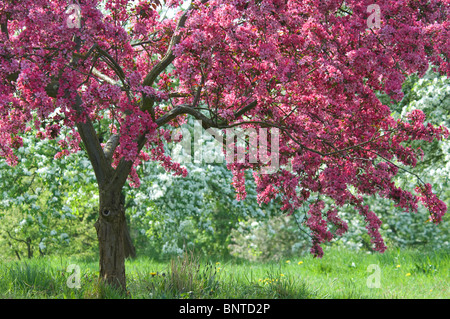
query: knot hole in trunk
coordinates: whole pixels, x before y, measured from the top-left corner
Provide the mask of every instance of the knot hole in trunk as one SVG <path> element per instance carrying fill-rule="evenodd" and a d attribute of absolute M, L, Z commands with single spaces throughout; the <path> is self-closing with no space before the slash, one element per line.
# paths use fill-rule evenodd
<path fill-rule="evenodd" d="M 111 213 L 109 209 L 103 209 L 102 214 L 105 218 L 106 217 L 110 216 Z"/>

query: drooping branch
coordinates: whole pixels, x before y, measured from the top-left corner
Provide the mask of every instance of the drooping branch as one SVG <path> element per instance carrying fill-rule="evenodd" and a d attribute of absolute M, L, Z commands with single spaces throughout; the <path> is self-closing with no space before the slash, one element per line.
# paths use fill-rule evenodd
<path fill-rule="evenodd" d="M 416 177 L 418 181 L 424 185 L 426 184 L 420 177 L 420 176 L 415 173 L 410 171 L 403 167 L 396 164 L 390 160 L 376 152 L 371 150 L 368 151 L 382 158 L 394 166 Z"/>
<path fill-rule="evenodd" d="M 125 80 L 125 75 L 121 67 L 110 54 L 102 49 L 98 46 L 96 48 L 99 54 L 101 59 L 113 70 L 120 79 L 124 88 L 127 89 L 128 85 Z"/>

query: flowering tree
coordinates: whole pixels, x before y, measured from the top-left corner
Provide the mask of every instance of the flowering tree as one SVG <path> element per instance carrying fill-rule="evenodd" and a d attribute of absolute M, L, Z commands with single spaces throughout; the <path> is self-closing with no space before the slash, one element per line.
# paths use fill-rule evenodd
<path fill-rule="evenodd" d="M 22 134 L 23 146 L 17 150 L 17 155 L 20 159 L 20 164 L 14 170 L 4 161 L 0 161 L 0 250 L 4 253 L 11 248 L 17 258 L 21 260 L 21 250 L 26 249 L 29 259 L 37 249 L 40 255 L 45 254 L 60 253 L 65 249 L 70 249 L 71 253 L 76 250 L 86 252 L 87 245 L 94 246 L 91 239 L 95 236 L 91 220 L 96 214 L 96 196 L 95 177 L 88 159 L 82 151 L 55 161 L 53 157 L 59 148 L 57 141 L 36 138 L 34 129 L 27 134 Z"/>
<path fill-rule="evenodd" d="M 122 191 L 127 180 L 134 186 L 140 186 L 135 166 L 144 160 L 155 160 L 176 175 L 186 175 L 187 171 L 165 154 L 162 139 L 171 140 L 171 130 L 185 123 L 187 115 L 201 120 L 204 129 L 276 127 L 280 132 L 279 163 L 285 168 L 271 174 L 263 174 L 261 160 L 255 164 L 247 155 L 244 162 L 229 160 L 228 167 L 234 174 L 233 183 L 240 199 L 245 198 L 244 170 L 254 169 L 259 202 L 267 202 L 278 197 L 287 212 L 292 212 L 308 199 L 313 199 L 306 223 L 313 239 L 312 254 L 322 256 L 320 244 L 334 237 L 327 227 L 334 223 L 337 236 L 346 231 L 347 226 L 338 216 L 336 208 L 349 202 L 366 219 L 368 231 L 377 250 L 384 251 L 385 246 L 378 230 L 382 221 L 362 202 L 361 194 L 377 194 L 391 199 L 402 208 L 415 212 L 419 200 L 428 208 L 433 222 L 439 223 L 447 208 L 432 192 L 431 186 L 417 178 L 416 195 L 395 185 L 392 180 L 401 165 L 415 166 L 421 151 L 402 145 L 405 141 L 441 139 L 449 135 L 447 128 L 424 125 L 425 115 L 419 110 L 414 110 L 403 121 L 390 117 L 390 109 L 376 98 L 375 91 L 387 93 L 393 99 L 401 99 L 401 85 L 406 75 L 416 72 L 423 76 L 431 62 L 443 74 L 449 75 L 449 1 L 376 1 L 375 24 L 367 22 L 374 17 L 368 8 L 373 0 L 193 0 L 185 10 L 174 10 L 173 18 L 164 13 L 168 7 L 179 8 L 180 0 L 168 0 L 163 7 L 159 1 L 95 0 L 80 1 L 68 7 L 65 0 L 2 0 L 0 4 L 0 114 L 0 153 L 11 166 L 17 163 L 15 150 L 23 144 L 20 134 L 34 126 L 41 129 L 39 138 L 59 139 L 61 150 L 55 157 L 61 157 L 84 147 L 94 168 L 99 191 L 99 215 L 96 225 L 100 254 L 100 277 L 125 289 L 125 258 L 135 253 L 126 227 Z M 334 199 L 336 207 L 324 212 L 323 196 Z M 71 134 L 59 137 L 61 127 L 73 128 Z M 106 128 L 98 124 L 106 120 L 110 121 Z"/>

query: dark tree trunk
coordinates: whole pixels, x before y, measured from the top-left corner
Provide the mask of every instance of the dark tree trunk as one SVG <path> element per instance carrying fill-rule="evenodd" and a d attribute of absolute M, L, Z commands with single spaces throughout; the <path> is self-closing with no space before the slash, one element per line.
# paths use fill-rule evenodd
<path fill-rule="evenodd" d="M 77 92 L 72 108 L 83 120 L 75 124 L 95 173 L 99 191 L 99 217 L 95 224 L 99 245 L 99 253 L 100 279 L 126 292 L 125 257 L 135 257 L 135 252 L 126 223 L 124 201 L 122 190 L 132 166 L 132 162 L 122 160 L 116 169 L 112 168 L 111 163 L 112 157 L 119 142 L 118 136 L 112 135 L 106 144 L 104 149 L 99 141 L 92 121 L 85 113 L 81 96 Z M 58 92 L 58 85 L 52 81 L 52 85 L 45 88 L 48 95 L 56 97 L 55 92 Z M 75 49 L 79 54 L 81 46 L 81 38 L 75 35 L 73 40 L 76 44 Z M 146 143 L 145 133 L 138 138 L 139 151 Z M 76 68 L 80 56 L 73 55 L 70 62 L 70 66 Z M 70 90 L 66 90 L 65 98 L 69 97 Z M 57 79 L 59 83 L 62 74 L 62 70 Z"/>
<path fill-rule="evenodd" d="M 106 189 L 99 188 L 99 218 L 95 224 L 99 245 L 99 253 L 100 279 L 104 280 L 107 284 L 111 285 L 125 292 L 126 288 L 125 263 L 125 258 L 130 257 L 135 257 L 135 250 L 130 237 L 125 218 L 124 198 L 121 192 L 121 187 Z"/>

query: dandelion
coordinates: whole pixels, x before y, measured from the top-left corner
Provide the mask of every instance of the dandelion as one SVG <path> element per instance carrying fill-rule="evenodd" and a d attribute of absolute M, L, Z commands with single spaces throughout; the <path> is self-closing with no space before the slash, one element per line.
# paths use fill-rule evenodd
<path fill-rule="evenodd" d="M 303 261 L 299 261 L 298 264 L 299 265 L 303 264 Z"/>
<path fill-rule="evenodd" d="M 150 275 L 154 276 L 158 274 L 156 272 L 152 272 L 151 271 Z"/>
<path fill-rule="evenodd" d="M 280 274 L 281 278 L 282 277 L 286 276 L 284 274 Z"/>
<path fill-rule="evenodd" d="M 400 268 L 401 266 L 402 265 L 397 265 L 396 268 Z"/>
<path fill-rule="evenodd" d="M 290 262 L 290 260 L 287 260 L 286 263 L 289 264 Z"/>
<path fill-rule="evenodd" d="M 411 273 L 407 273 L 406 276 L 411 276 Z"/>
<path fill-rule="evenodd" d="M 214 264 L 219 265 L 220 265 L 220 262 L 217 262 Z"/>

